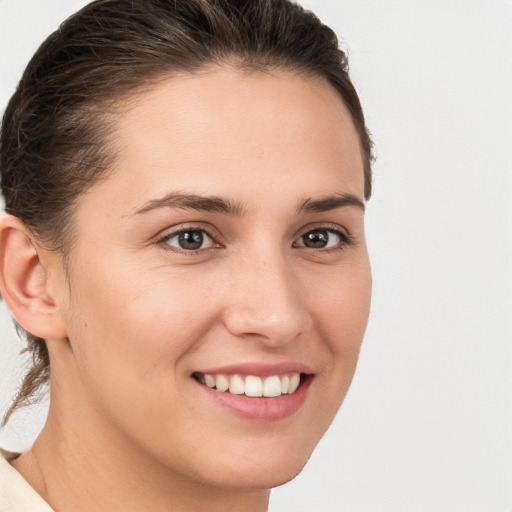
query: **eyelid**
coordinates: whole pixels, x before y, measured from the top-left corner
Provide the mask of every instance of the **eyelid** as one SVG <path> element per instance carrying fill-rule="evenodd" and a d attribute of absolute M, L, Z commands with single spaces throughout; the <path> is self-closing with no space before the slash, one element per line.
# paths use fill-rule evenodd
<path fill-rule="evenodd" d="M 303 227 L 297 231 L 295 237 L 298 238 L 311 231 L 318 230 L 328 230 L 338 232 L 344 236 L 348 238 L 352 238 L 350 231 L 345 227 L 339 224 L 326 222 L 314 222 Z"/>

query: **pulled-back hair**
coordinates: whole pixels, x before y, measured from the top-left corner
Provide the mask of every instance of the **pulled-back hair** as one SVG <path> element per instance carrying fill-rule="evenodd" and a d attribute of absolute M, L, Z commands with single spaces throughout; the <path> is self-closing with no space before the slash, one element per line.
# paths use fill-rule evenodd
<path fill-rule="evenodd" d="M 75 199 L 107 174 L 115 155 L 108 143 L 115 121 L 115 106 L 119 100 L 176 72 L 194 72 L 214 64 L 228 64 L 235 67 L 262 70 L 276 68 L 326 79 L 339 93 L 350 113 L 359 136 L 364 168 L 365 199 L 371 196 L 372 145 L 358 97 L 349 77 L 347 56 L 338 46 L 336 35 L 313 14 L 287 0 L 96 0 L 66 20 L 40 47 L 30 62 L 5 112 L 1 126 L 0 153 L 1 186 L 7 212 L 19 218 L 41 243 L 66 255 L 74 236 L 73 211 Z M 5 418 L 5 423 L 14 410 L 28 404 L 50 375 L 49 359 L 45 341 L 25 332 L 33 364 Z"/>

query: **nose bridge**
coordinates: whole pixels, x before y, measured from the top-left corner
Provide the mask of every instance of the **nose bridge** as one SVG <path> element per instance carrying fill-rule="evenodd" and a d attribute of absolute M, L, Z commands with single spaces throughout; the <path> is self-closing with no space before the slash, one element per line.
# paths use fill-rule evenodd
<path fill-rule="evenodd" d="M 237 336 L 250 336 L 262 338 L 268 345 L 281 345 L 292 341 L 307 329 L 311 321 L 308 311 L 304 307 L 297 292 L 297 282 L 280 251 L 265 254 L 261 253 L 247 257 L 237 271 L 237 276 L 234 278 L 230 304 L 225 315 L 225 323 L 228 330 Z"/>

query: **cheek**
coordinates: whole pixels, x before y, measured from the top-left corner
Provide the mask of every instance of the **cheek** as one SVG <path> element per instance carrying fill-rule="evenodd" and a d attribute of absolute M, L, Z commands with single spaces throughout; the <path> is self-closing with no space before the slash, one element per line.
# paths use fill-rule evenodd
<path fill-rule="evenodd" d="M 116 377 L 124 373 L 123 382 L 135 388 L 142 385 L 155 374 L 177 364 L 182 355 L 192 348 L 203 331 L 207 328 L 210 316 L 207 297 L 197 297 L 199 292 L 193 283 L 170 279 L 154 279 L 151 274 L 123 272 L 121 268 L 116 274 L 100 271 L 98 267 L 89 278 L 73 284 L 72 310 L 69 315 L 69 336 L 79 364 L 87 370 L 90 378 L 98 379 L 98 385 L 110 374 Z M 199 299 L 201 304 L 201 311 L 197 306 Z M 135 277 L 126 278 L 127 274 Z"/>
<path fill-rule="evenodd" d="M 325 283 L 324 292 L 316 295 L 314 304 L 315 322 L 325 353 L 322 383 L 323 388 L 330 390 L 329 399 L 324 395 L 326 399 L 326 414 L 329 418 L 329 423 L 340 406 L 348 390 L 353 378 L 369 316 L 371 296 L 371 273 L 368 258 L 359 260 L 356 264 L 340 268 L 338 273 Z"/>
<path fill-rule="evenodd" d="M 195 283 L 163 279 L 155 280 L 141 274 L 133 279 L 121 279 L 98 272 L 74 288 L 69 334 L 79 375 L 87 395 L 87 403 L 92 402 L 100 417 L 128 432 L 142 443 L 146 436 L 162 439 L 171 427 L 170 420 L 179 417 L 187 407 L 182 397 L 186 395 L 184 374 L 187 369 L 182 362 L 200 343 L 211 322 L 210 301 L 204 293 L 199 307 Z"/>
<path fill-rule="evenodd" d="M 325 279 L 323 289 L 313 297 L 314 311 L 321 330 L 322 337 L 328 344 L 333 353 L 358 351 L 366 329 L 370 309 L 371 295 L 371 272 L 369 263 L 367 258 L 362 258 L 355 264 L 341 267 L 338 272 L 329 279 Z"/>
<path fill-rule="evenodd" d="M 139 368 L 144 362 L 167 355 L 174 350 L 179 351 L 181 342 L 180 333 L 185 334 L 184 330 L 190 330 L 193 323 L 182 321 L 184 311 L 187 307 L 186 301 L 176 293 L 159 294 L 159 289 L 155 287 L 146 290 L 131 283 L 111 289 L 114 293 L 107 292 L 101 284 L 89 294 L 90 300 L 85 304 L 81 303 L 82 331 L 80 337 L 93 345 L 98 352 L 112 352 L 122 349 L 122 355 L 126 360 L 130 356 L 137 360 Z"/>

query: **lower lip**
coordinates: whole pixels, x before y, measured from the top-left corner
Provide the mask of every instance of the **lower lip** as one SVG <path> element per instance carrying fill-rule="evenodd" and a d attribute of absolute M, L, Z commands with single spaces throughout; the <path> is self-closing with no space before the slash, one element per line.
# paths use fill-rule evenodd
<path fill-rule="evenodd" d="M 255 398 L 244 395 L 239 395 L 226 392 L 221 392 L 199 383 L 197 383 L 207 395 L 211 399 L 231 412 L 240 417 L 247 419 L 261 421 L 265 422 L 281 420 L 294 414 L 301 408 L 305 401 L 309 387 L 313 379 L 312 375 L 304 377 L 298 389 L 293 393 L 271 398 L 259 397 Z"/>

